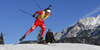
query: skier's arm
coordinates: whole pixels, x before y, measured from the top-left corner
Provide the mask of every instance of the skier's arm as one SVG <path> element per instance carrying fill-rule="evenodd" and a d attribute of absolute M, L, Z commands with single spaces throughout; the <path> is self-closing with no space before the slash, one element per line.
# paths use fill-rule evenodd
<path fill-rule="evenodd" d="M 38 11 L 34 13 L 33 17 L 35 17 L 35 15 L 39 13 Z"/>
<path fill-rule="evenodd" d="M 35 15 L 38 14 L 40 15 L 44 13 L 42 11 L 38 11 L 34 13 L 33 17 L 37 16 Z"/>

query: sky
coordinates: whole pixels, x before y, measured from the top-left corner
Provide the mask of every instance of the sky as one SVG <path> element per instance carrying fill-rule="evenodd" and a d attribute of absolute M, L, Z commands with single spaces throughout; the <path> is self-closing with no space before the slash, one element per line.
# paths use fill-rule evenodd
<path fill-rule="evenodd" d="M 90 17 L 94 16 L 95 17 L 99 15 L 100 13 L 100 0 L 0 0 L 0 33 L 1 31 L 4 35 L 4 38 L 5 44 L 13 44 L 17 42 L 31 27 L 35 21 L 35 18 L 30 15 L 29 15 L 18 10 L 19 9 L 21 9 L 31 14 L 33 14 L 37 11 L 39 11 L 42 9 L 38 9 L 40 8 L 34 3 L 36 2 L 43 10 L 49 6 L 50 5 L 52 5 L 51 10 L 52 8 L 51 15 L 52 16 L 48 16 L 50 17 L 45 20 L 46 31 L 44 32 L 46 33 L 50 27 L 53 33 L 61 32 L 61 31 L 69 26 L 71 26 L 75 24 L 79 19 L 84 19 L 82 18 Z M 37 40 L 38 32 L 39 34 L 40 27 L 37 27 L 34 31 L 29 34 L 24 40 Z"/>

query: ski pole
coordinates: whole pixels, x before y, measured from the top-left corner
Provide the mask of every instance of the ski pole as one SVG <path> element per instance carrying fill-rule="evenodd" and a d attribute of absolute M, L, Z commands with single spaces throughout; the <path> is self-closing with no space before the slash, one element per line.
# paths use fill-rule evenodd
<path fill-rule="evenodd" d="M 27 14 L 32 16 L 33 15 L 23 10 L 19 9 L 17 9 Z"/>
<path fill-rule="evenodd" d="M 42 8 L 33 0 L 34 2 L 41 10 L 42 12 Z"/>
<path fill-rule="evenodd" d="M 53 5 L 49 5 L 48 8 L 49 8 Z"/>

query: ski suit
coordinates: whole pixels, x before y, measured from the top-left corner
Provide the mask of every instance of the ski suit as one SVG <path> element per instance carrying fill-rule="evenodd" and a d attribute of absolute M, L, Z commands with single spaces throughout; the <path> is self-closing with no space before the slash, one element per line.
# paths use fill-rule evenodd
<path fill-rule="evenodd" d="M 35 15 L 38 14 L 37 18 L 35 22 L 29 31 L 26 32 L 25 36 L 29 36 L 27 35 L 29 34 L 38 26 L 40 26 L 42 30 L 41 38 L 42 37 L 43 39 L 45 31 L 45 27 L 44 20 L 49 17 L 50 14 L 51 16 L 51 12 L 49 15 L 45 15 L 45 11 L 37 11 L 35 14 Z"/>

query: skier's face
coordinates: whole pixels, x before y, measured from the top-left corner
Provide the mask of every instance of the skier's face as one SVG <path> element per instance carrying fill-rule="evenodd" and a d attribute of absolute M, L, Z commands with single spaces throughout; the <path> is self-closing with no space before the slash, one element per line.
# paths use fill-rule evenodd
<path fill-rule="evenodd" d="M 51 13 L 51 9 L 50 11 L 49 9 L 45 11 L 45 15 L 49 15 Z"/>

